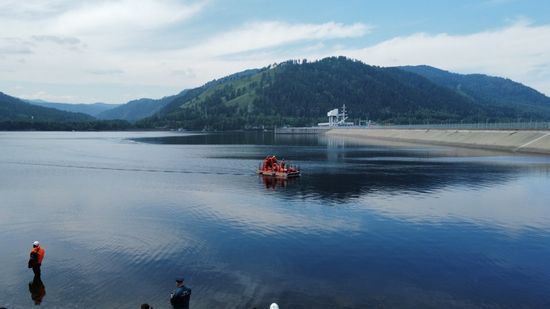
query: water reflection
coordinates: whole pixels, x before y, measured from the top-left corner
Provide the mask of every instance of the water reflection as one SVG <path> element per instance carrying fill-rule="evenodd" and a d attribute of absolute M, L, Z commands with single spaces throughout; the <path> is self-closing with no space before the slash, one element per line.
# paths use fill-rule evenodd
<path fill-rule="evenodd" d="M 46 294 L 45 286 L 40 276 L 34 276 L 33 282 L 29 282 L 29 291 L 31 295 L 31 298 L 35 305 L 40 305 L 42 302 Z"/>
<path fill-rule="evenodd" d="M 472 168 L 472 164 L 467 164 L 459 162 L 439 163 L 431 162 L 414 162 L 394 161 L 381 166 L 380 163 L 360 164 L 355 164 L 351 170 L 338 167 L 330 168 L 313 166 L 306 164 L 302 164 L 303 175 L 298 186 L 291 186 L 286 190 L 281 192 L 290 196 L 306 196 L 334 202 L 343 202 L 363 196 L 372 194 L 383 195 L 391 195 L 434 192 L 448 187 L 463 186 L 473 189 L 479 189 L 512 181 L 520 176 L 521 168 L 479 164 L 477 168 Z"/>
<path fill-rule="evenodd" d="M 287 190 L 281 190 L 283 195 L 292 198 L 299 196 L 322 199 L 332 202 L 343 202 L 368 194 L 396 194 L 427 193 L 458 185 L 462 185 L 474 189 L 512 181 L 531 168 L 532 164 L 508 164 L 515 159 L 502 160 L 511 155 L 492 151 L 464 149 L 444 147 L 429 147 L 407 144 L 398 146 L 378 144 L 373 145 L 350 141 L 344 138 L 309 135 L 276 135 L 264 132 L 236 132 L 227 134 L 205 134 L 193 136 L 175 136 L 160 138 L 138 139 L 147 142 L 190 145 L 197 144 L 209 144 L 213 146 L 207 157 L 218 160 L 229 160 L 228 166 L 234 166 L 235 162 L 253 161 L 258 163 L 267 154 L 275 154 L 301 166 L 303 174 L 299 183 L 289 186 Z M 286 187 L 288 183 L 279 180 L 263 179 L 263 183 L 267 188 Z M 536 171 L 550 168 L 550 160 L 537 161 L 533 156 Z M 223 146 L 222 145 L 255 145 L 254 147 L 237 149 Z M 246 174 L 246 168 L 253 170 L 253 166 L 243 166 L 241 173 Z"/>
<path fill-rule="evenodd" d="M 272 132 L 263 132 L 234 132 L 212 133 L 197 133 L 186 135 L 158 137 L 154 137 L 136 138 L 135 141 L 159 144 L 203 145 L 307 145 L 311 146 L 315 145 L 319 145 L 319 141 L 316 135 L 276 135 Z"/>
<path fill-rule="evenodd" d="M 40 296 L 39 282 L 26 289 L 28 272 L 19 265 L 25 258 L 25 244 L 37 235 L 49 241 L 48 299 L 41 304 L 54 308 L 138 308 L 144 301 L 161 308 L 169 307 L 168 296 L 175 274 L 186 273 L 193 286 L 193 308 L 267 308 L 274 301 L 286 308 L 484 308 L 547 307 L 550 302 L 550 247 L 550 209 L 548 205 L 549 159 L 437 147 L 366 145 L 315 137 L 281 137 L 257 133 L 260 139 L 217 136 L 204 141 L 204 136 L 184 140 L 196 144 L 168 145 L 128 142 L 133 133 L 112 133 L 76 134 L 25 134 L 5 139 L 0 136 L 0 236 L 0 266 L 0 300 L 10 308 L 24 308 L 30 295 Z M 304 175 L 296 180 L 265 179 L 255 174 L 258 162 L 272 152 L 300 165 Z"/>
<path fill-rule="evenodd" d="M 297 182 L 299 182 L 299 178 L 288 178 L 276 177 L 261 175 L 257 176 L 264 185 L 266 189 L 270 189 L 274 190 L 278 188 L 285 188 L 289 186 L 297 185 Z"/>

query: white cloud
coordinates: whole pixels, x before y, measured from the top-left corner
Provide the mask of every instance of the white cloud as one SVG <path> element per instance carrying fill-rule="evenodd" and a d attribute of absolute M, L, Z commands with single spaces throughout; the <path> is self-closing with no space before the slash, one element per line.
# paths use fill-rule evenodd
<path fill-rule="evenodd" d="M 188 20 L 200 13 L 206 4 L 206 0 L 198 0 L 192 3 L 170 0 L 127 0 L 105 1 L 80 1 L 58 0 L 41 1 L 31 0 L 26 1 L 0 0 L 0 37 L 12 37 L 52 43 L 74 43 L 78 41 L 91 46 L 97 50 L 119 49 L 129 45 L 148 45 L 148 41 L 145 37 L 152 33 Z"/>
<path fill-rule="evenodd" d="M 64 11 L 69 7 L 84 1 L 62 0 L 27 0 L 23 1 L 17 0 L 0 0 L 0 18 L 13 18 L 34 21 L 41 18 L 47 18 L 52 15 Z"/>
<path fill-rule="evenodd" d="M 34 35 L 33 34 L 32 39 L 39 42 L 50 42 L 63 45 L 76 45 L 81 43 L 81 42 L 78 38 L 72 37 L 67 37 L 48 35 Z"/>
<path fill-rule="evenodd" d="M 373 27 L 364 23 L 340 23 L 329 21 L 322 23 L 292 23 L 281 21 L 248 22 L 234 29 L 218 29 L 213 34 L 200 27 L 196 31 L 189 20 L 205 11 L 209 0 L 186 2 L 175 0 L 119 0 L 113 1 L 33 0 L 22 1 L 0 0 L 0 89 L 11 82 L 21 82 L 33 96 L 41 89 L 31 89 L 32 85 L 44 82 L 67 86 L 66 102 L 72 96 L 84 102 L 94 102 L 97 98 L 87 100 L 81 89 L 84 85 L 111 85 L 156 89 L 171 88 L 175 94 L 183 89 L 200 85 L 209 80 L 249 68 L 260 67 L 290 59 L 317 59 L 328 56 L 342 55 L 362 60 L 366 63 L 387 66 L 411 64 L 426 64 L 463 73 L 484 73 L 512 78 L 550 95 L 550 25 L 532 25 L 525 21 L 517 22 L 503 28 L 462 35 L 420 33 L 397 37 L 369 46 L 350 48 L 351 44 L 357 47 L 361 39 L 372 31 Z M 127 97 L 128 88 L 120 88 L 120 96 L 115 98 L 113 89 L 108 99 L 102 99 L 106 93 L 98 86 L 94 89 L 99 99 L 118 103 Z M 157 93 L 140 93 L 139 96 L 163 96 Z M 204 21 L 195 19 L 200 26 Z"/>
<path fill-rule="evenodd" d="M 24 93 L 19 97 L 29 100 L 43 100 L 53 102 L 69 102 L 78 103 L 79 98 L 77 96 L 69 95 L 57 95 L 49 93 L 46 91 L 41 90 L 33 93 Z"/>
<path fill-rule="evenodd" d="M 32 54 L 32 50 L 29 42 L 18 38 L 13 38 L 7 37 L 9 38 L 0 38 L 0 55 L 21 55 Z"/>
<path fill-rule="evenodd" d="M 534 185 L 527 187 L 514 181 L 503 184 L 494 184 L 474 190 L 457 184 L 452 191 L 442 190 L 429 194 L 416 197 L 406 196 L 406 203 L 403 196 L 398 195 L 379 197 L 366 195 L 360 199 L 365 208 L 388 217 L 417 223 L 421 222 L 433 224 L 458 220 L 481 226 L 485 229 L 492 228 L 504 233 L 514 234 L 535 229 L 547 230 L 550 224 L 546 202 L 532 193 L 544 190 L 541 185 Z M 464 194 L 464 189 L 471 190 L 471 194 Z"/>
<path fill-rule="evenodd" d="M 38 83 L 46 82 L 58 85 L 66 85 L 68 95 L 52 94 L 40 91 L 45 89 L 33 89 L 31 93 L 13 93 L 13 95 L 32 98 L 43 94 L 45 99 L 55 99 L 65 102 L 76 98 L 85 102 L 94 102 L 96 98 L 85 99 L 72 85 L 98 85 L 103 84 L 154 85 L 164 86 L 170 77 L 170 71 L 158 66 L 159 56 L 165 50 L 154 48 L 154 43 L 150 43 L 150 37 L 160 37 L 167 28 L 173 30 L 201 12 L 207 1 L 201 0 L 184 2 L 176 0 L 126 0 L 108 1 L 30 0 L 26 1 L 0 0 L 0 81 L 0 85 L 7 85 L 11 82 L 20 82 L 30 87 Z M 107 100 L 117 102 L 123 98 L 121 93 L 121 98 L 115 99 L 111 95 Z M 136 46 L 143 46 L 146 51 L 140 52 L 136 51 Z M 102 90 L 96 86 L 97 93 L 101 96 Z"/>
<path fill-rule="evenodd" d="M 351 50 L 339 50 L 338 52 L 347 56 L 359 59 L 367 63 L 384 66 L 410 65 L 425 64 L 453 71 L 465 73 L 482 73 L 510 78 L 533 87 L 545 93 L 550 95 L 550 78 L 547 71 L 539 69 L 550 67 L 550 25 L 535 26 L 525 22 L 521 21 L 504 28 L 464 35 L 436 34 L 419 33 L 408 36 L 394 38 L 363 49 Z"/>
<path fill-rule="evenodd" d="M 88 73 L 98 75 L 119 75 L 124 73 L 124 71 L 115 69 L 103 69 L 105 70 L 99 69 L 94 69 L 96 70 L 92 70 L 88 71 Z"/>
<path fill-rule="evenodd" d="M 183 5 L 174 0 L 121 0 L 117 1 L 106 1 L 98 3 L 88 2 L 81 6 L 67 11 L 57 17 L 53 23 L 51 30 L 56 33 L 85 34 L 92 33 L 97 34 L 105 31 L 107 35 L 121 31 L 137 31 L 159 27 L 194 16 L 202 7 L 203 3 L 187 5 Z"/>
<path fill-rule="evenodd" d="M 270 63 L 285 60 L 291 53 L 276 55 L 269 53 L 270 48 L 284 47 L 290 44 L 317 44 L 327 40 L 350 38 L 361 36 L 369 32 L 369 27 L 362 24 L 340 24 L 332 22 L 317 24 L 290 24 L 278 22 L 249 23 L 237 29 L 207 38 L 196 47 L 184 49 L 169 49 L 149 48 L 137 49 L 125 47 L 131 43 L 147 42 L 144 37 L 139 37 L 140 31 L 129 31 L 138 37 L 133 37 L 125 31 L 106 31 L 95 29 L 84 21 L 64 33 L 47 30 L 55 29 L 61 20 L 67 23 L 65 16 L 77 16 L 74 8 L 65 13 L 61 14 L 62 18 L 54 17 L 42 27 L 48 31 L 35 33 L 31 32 L 19 35 L 34 43 L 24 51 L 33 52 L 32 56 L 26 57 L 26 65 L 18 65 L 14 73 L 9 74 L 9 80 L 39 83 L 45 80 L 58 84 L 128 84 L 173 87 L 175 93 L 184 88 L 198 86 L 206 81 L 249 68 L 265 66 Z M 224 59 L 219 55 L 260 50 L 269 52 L 265 57 L 241 57 L 237 60 Z M 8 76 L 7 70 L 14 66 L 13 62 L 0 73 L 0 81 Z M 122 27 L 132 26 L 133 20 L 119 21 Z M 96 12 L 105 12 L 100 7 Z M 163 29 L 156 31 L 162 33 Z M 118 74 L 105 74 L 114 72 Z M 120 43 L 125 40 L 129 42 Z"/>
<path fill-rule="evenodd" d="M 352 38 L 364 36 L 370 31 L 370 27 L 361 23 L 357 23 L 349 25 L 334 22 L 330 22 L 319 24 L 292 24 L 274 21 L 262 22 L 249 23 L 238 29 L 221 34 L 207 40 L 190 51 L 203 54 L 216 55 L 223 55 L 250 51 L 267 48 L 270 48 L 293 43 L 308 41 L 318 41 L 335 39 Z"/>

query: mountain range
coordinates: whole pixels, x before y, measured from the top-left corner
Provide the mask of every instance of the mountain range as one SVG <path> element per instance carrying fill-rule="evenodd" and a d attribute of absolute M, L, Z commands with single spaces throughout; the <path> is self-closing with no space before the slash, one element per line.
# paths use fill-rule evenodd
<path fill-rule="evenodd" d="M 159 99 L 137 99 L 121 105 L 92 104 L 88 106 L 30 101 L 35 106 L 4 94 L 0 95 L 0 121 L 13 120 L 28 120 L 31 113 L 35 121 L 89 121 L 95 119 L 119 119 L 135 122 L 135 126 L 142 128 L 175 128 L 220 130 L 285 125 L 311 125 L 325 120 L 326 112 L 345 104 L 350 112 L 350 119 L 368 119 L 385 123 L 425 123 L 485 121 L 550 120 L 550 98 L 535 90 L 512 80 L 479 74 L 458 74 L 427 66 L 379 67 L 342 57 L 331 57 L 312 62 L 292 60 L 262 68 L 243 71 L 207 83 L 200 87 L 184 90 L 177 94 Z M 84 112 L 88 115 L 69 112 Z M 65 111 L 53 110 L 49 106 Z"/>
<path fill-rule="evenodd" d="M 398 68 L 420 75 L 441 86 L 448 88 L 462 95 L 472 102 L 484 105 L 492 109 L 495 116 L 501 115 L 514 110 L 519 107 L 525 110 L 518 113 L 518 117 L 541 119 L 535 115 L 539 113 L 547 115 L 550 102 L 549 98 L 541 93 L 520 83 L 508 79 L 480 74 L 466 74 L 468 75 L 454 73 L 424 65 L 418 66 L 404 66 Z"/>
<path fill-rule="evenodd" d="M 17 98 L 5 94 L 0 91 L 0 121 L 45 121 L 56 122 L 79 121 L 87 121 L 92 120 L 95 118 L 88 114 L 63 111 L 53 108 L 34 105 Z"/>
<path fill-rule="evenodd" d="M 378 67 L 342 57 L 332 57 L 313 62 L 301 61 L 288 61 L 214 84 L 191 89 L 183 96 L 176 99 L 153 116 L 138 122 L 145 127 L 179 127 L 193 129 L 232 129 L 263 126 L 302 125 L 312 125 L 320 121 L 326 121 L 326 112 L 345 104 L 350 112 L 350 119 L 367 119 L 387 123 L 419 123 L 508 121 L 527 120 L 550 120 L 550 98 L 531 88 L 506 79 L 477 74 L 471 75 L 460 75 L 428 67 Z M 449 74 L 464 81 L 460 85 L 451 83 L 442 77 L 434 78 L 435 72 L 440 72 L 439 76 Z"/>
<path fill-rule="evenodd" d="M 183 90 L 178 94 L 161 98 L 162 99 L 154 99 L 144 98 L 130 101 L 126 104 L 120 105 L 114 108 L 103 111 L 95 116 L 99 119 L 121 119 L 133 122 L 153 115 L 175 99 L 184 95 L 187 90 Z"/>
<path fill-rule="evenodd" d="M 0 92 L 0 130 L 38 130 L 59 131 L 78 130 L 82 131 L 87 130 L 92 130 L 96 131 L 103 130 L 123 130 L 129 128 L 129 124 L 125 121 L 117 120 L 107 120 L 99 121 L 92 116 L 87 114 L 64 111 L 58 109 L 35 105 Z"/>
<path fill-rule="evenodd" d="M 31 104 L 55 109 L 65 111 L 77 113 L 82 113 L 87 114 L 91 116 L 96 117 L 101 113 L 108 110 L 111 110 L 117 107 L 121 106 L 121 104 L 111 104 L 101 103 L 83 104 L 61 103 L 48 102 L 43 100 L 27 100 L 25 101 Z"/>

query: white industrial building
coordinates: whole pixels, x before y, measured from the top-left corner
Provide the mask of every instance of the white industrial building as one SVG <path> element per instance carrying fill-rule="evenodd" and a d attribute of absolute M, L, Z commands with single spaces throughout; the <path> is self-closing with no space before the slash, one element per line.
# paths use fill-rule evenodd
<path fill-rule="evenodd" d="M 352 122 L 347 122 L 345 121 L 349 118 L 347 116 L 345 104 L 342 107 L 341 113 L 338 108 L 330 110 L 327 114 L 327 115 L 329 122 L 319 123 L 318 122 L 318 126 L 331 126 L 329 127 L 338 126 L 352 126 L 355 124 Z"/>

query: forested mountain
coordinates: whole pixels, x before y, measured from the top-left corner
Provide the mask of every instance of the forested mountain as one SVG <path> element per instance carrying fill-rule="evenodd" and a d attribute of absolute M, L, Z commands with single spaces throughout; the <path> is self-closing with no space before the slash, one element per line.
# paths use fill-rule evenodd
<path fill-rule="evenodd" d="M 35 105 L 66 111 L 78 113 L 82 113 L 90 115 L 95 117 L 102 112 L 118 107 L 121 104 L 92 103 L 94 104 L 77 104 L 59 103 L 49 102 L 41 100 L 27 100 L 28 103 Z"/>
<path fill-rule="evenodd" d="M 550 107 L 550 98 L 535 90 L 520 83 L 508 79 L 480 74 L 459 74 L 424 65 L 418 66 L 404 66 L 399 68 L 404 70 L 418 74 L 437 84 L 453 90 L 467 98 L 474 103 L 489 107 L 495 112 L 491 115 L 504 117 L 511 113 L 515 113 L 517 118 L 530 119 L 539 119 L 541 118 L 548 119 L 548 110 Z"/>
<path fill-rule="evenodd" d="M 127 103 L 109 110 L 103 111 L 95 116 L 99 119 L 120 119 L 133 122 L 150 116 L 159 111 L 168 104 L 175 99 L 182 96 L 187 92 L 184 90 L 176 95 L 169 96 L 158 99 L 154 99 L 144 98 L 130 101 Z"/>
<path fill-rule="evenodd" d="M 219 82 L 190 90 L 184 95 L 170 103 L 156 115 L 140 122 L 140 126 L 169 127 L 180 127 L 192 129 L 232 129 L 246 127 L 285 125 L 310 125 L 320 121 L 325 121 L 327 111 L 347 104 L 352 119 L 369 119 L 380 122 L 399 123 L 430 123 L 472 121 L 515 121 L 519 115 L 530 115 L 532 119 L 550 119 L 550 107 L 542 107 L 537 113 L 525 112 L 522 105 L 504 105 L 486 104 L 476 101 L 453 88 L 437 84 L 419 74 L 398 68 L 387 68 L 371 66 L 342 57 L 333 57 L 314 62 L 300 61 L 290 61 Z"/>
<path fill-rule="evenodd" d="M 260 69 L 245 70 L 207 83 L 200 87 L 183 91 L 178 94 L 160 99 L 140 99 L 97 114 L 99 119 L 120 119 L 137 122 L 136 126 L 142 128 L 175 128 L 219 130 L 262 127 L 314 125 L 318 122 L 326 121 L 326 113 L 345 104 L 349 111 L 350 120 L 369 119 L 377 122 L 402 124 L 487 121 L 550 120 L 550 98 L 528 87 L 510 80 L 478 74 L 466 75 L 452 73 L 426 66 L 384 68 L 369 65 L 342 57 L 332 57 L 313 62 L 301 61 L 289 61 Z M 0 121 L 47 121 L 51 122 L 90 121 L 84 128 L 99 129 L 103 126 L 110 128 L 132 127 L 124 122 L 93 122 L 89 115 L 70 113 L 32 105 L 15 98 L 0 93 Z"/>
<path fill-rule="evenodd" d="M 92 116 L 81 113 L 74 113 L 30 104 L 19 99 L 0 92 L 0 121 L 47 121 L 56 122 L 79 121 L 87 121 L 95 119 Z"/>
<path fill-rule="evenodd" d="M 56 109 L 39 106 L 31 104 L 19 99 L 0 92 L 0 130 L 37 130 L 42 131 L 95 130 L 123 130 L 131 128 L 128 122 L 119 120 L 109 121 L 98 121 L 93 117 L 88 114 L 68 112 Z"/>
<path fill-rule="evenodd" d="M 199 95 L 207 90 L 223 84 L 235 81 L 246 79 L 255 75 L 262 70 L 259 69 L 250 69 L 243 71 L 232 74 L 222 78 L 213 80 L 207 83 L 200 87 L 189 90 L 182 91 L 179 96 L 170 102 L 164 107 L 160 110 L 159 114 L 165 115 L 179 108 L 183 104 L 189 100 Z"/>

